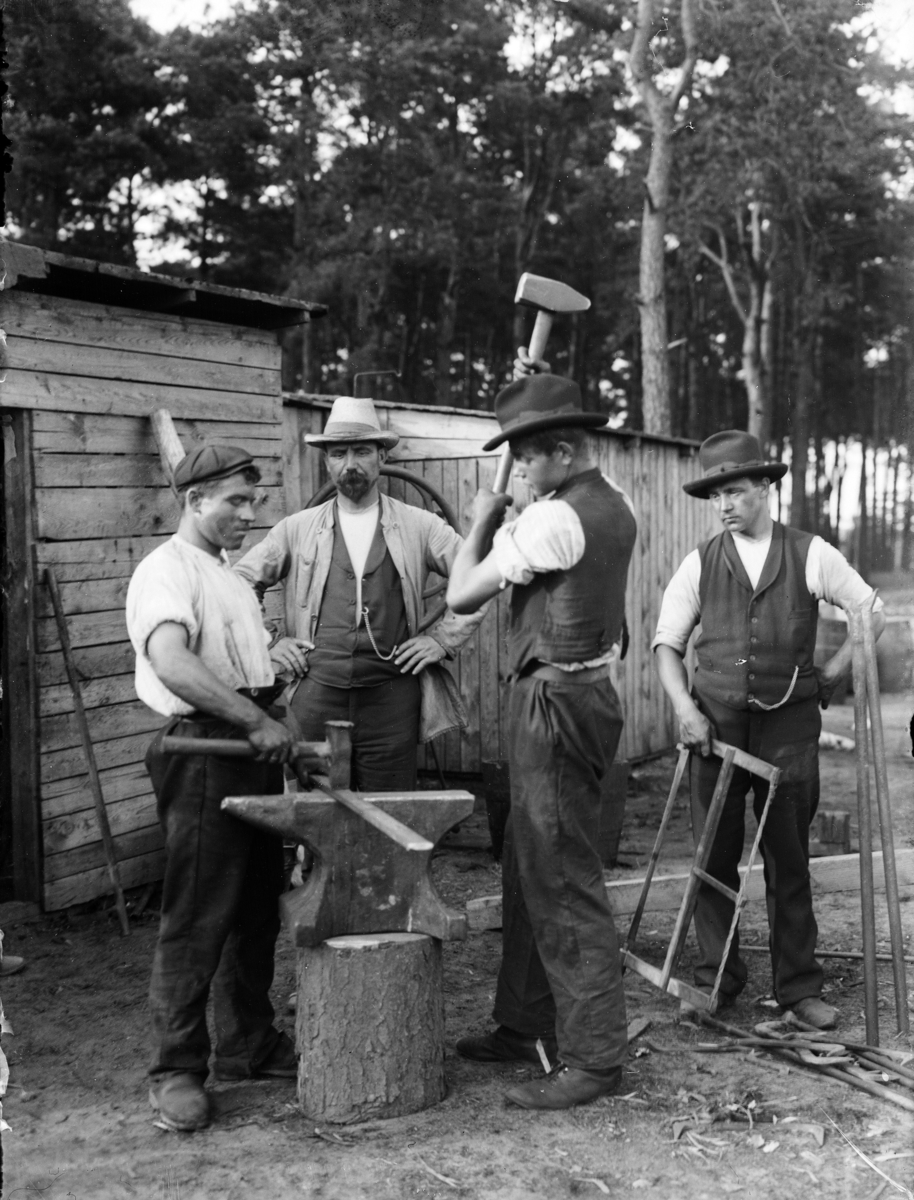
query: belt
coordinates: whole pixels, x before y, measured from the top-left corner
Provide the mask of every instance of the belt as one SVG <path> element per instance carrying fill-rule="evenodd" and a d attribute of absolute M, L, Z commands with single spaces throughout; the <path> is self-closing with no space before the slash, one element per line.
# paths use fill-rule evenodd
<path fill-rule="evenodd" d="M 250 700 L 263 710 L 268 709 L 281 695 L 287 685 L 278 681 L 272 685 L 256 688 L 241 688 L 235 689 L 237 693 Z M 224 719 L 203 711 L 197 710 L 181 717 L 180 719 L 196 722 L 217 722 L 224 723 Z"/>
<path fill-rule="evenodd" d="M 527 676 L 551 682 L 579 684 L 588 684 L 612 677 L 609 663 L 590 668 L 572 671 L 567 671 L 549 664 L 543 664 L 526 673 Z"/>
<path fill-rule="evenodd" d="M 266 709 L 271 705 L 281 696 L 287 685 L 285 682 L 278 681 L 271 685 L 257 688 L 242 688 L 236 689 L 239 694 L 251 700 L 261 708 Z"/>

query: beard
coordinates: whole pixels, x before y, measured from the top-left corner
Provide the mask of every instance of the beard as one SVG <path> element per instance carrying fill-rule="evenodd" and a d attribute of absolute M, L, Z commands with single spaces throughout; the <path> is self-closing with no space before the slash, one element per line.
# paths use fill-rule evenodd
<path fill-rule="evenodd" d="M 371 486 L 371 481 L 359 470 L 351 468 L 344 471 L 340 476 L 337 482 L 337 489 L 349 499 L 357 502 L 366 495 Z"/>

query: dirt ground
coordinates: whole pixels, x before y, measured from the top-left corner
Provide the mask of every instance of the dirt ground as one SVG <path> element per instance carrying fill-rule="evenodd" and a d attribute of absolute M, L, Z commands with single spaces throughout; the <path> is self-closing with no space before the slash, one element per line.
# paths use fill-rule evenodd
<path fill-rule="evenodd" d="M 216 1118 L 210 1130 L 190 1136 L 157 1129 L 145 1097 L 146 990 L 157 921 L 152 913 L 138 919 L 131 938 L 122 940 L 110 910 L 55 915 L 6 928 L 5 951 L 28 959 L 24 972 L 3 980 L 2 1001 L 14 1033 L 2 1039 L 12 1075 L 2 1109 L 9 1127 L 3 1135 L 4 1197 L 80 1200 L 190 1200 L 304 1197 L 325 1200 L 425 1200 L 456 1196 L 498 1200 L 637 1194 L 669 1200 L 709 1200 L 727 1196 L 860 1200 L 914 1191 L 914 1115 L 854 1090 L 767 1058 L 702 1050 L 720 1037 L 679 1020 L 676 1003 L 630 972 L 625 976 L 629 1019 L 649 1017 L 651 1026 L 632 1046 L 622 1094 L 570 1112 L 537 1115 L 503 1105 L 503 1088 L 536 1073 L 532 1067 L 475 1065 L 455 1057 L 452 1044 L 463 1032 L 487 1029 L 501 944 L 498 932 L 481 932 L 445 947 L 448 1095 L 440 1105 L 412 1116 L 345 1127 L 317 1126 L 296 1108 L 294 1083 L 254 1082 L 215 1085 Z M 454 906 L 499 890 L 499 869 L 486 848 L 484 816 L 479 812 L 440 851 L 433 866 L 439 891 Z M 635 769 L 616 877 L 642 875 L 672 771 L 670 757 Z M 914 696 L 887 697 L 884 706 L 897 848 L 914 847 L 914 765 L 906 732 Z M 826 998 L 841 1009 L 841 1037 L 864 1040 L 862 970 L 858 961 L 825 959 Z M 818 897 L 820 948 L 847 949 L 860 946 L 859 899 L 854 893 Z M 750 984 L 726 1019 L 744 1028 L 774 1017 L 765 954 L 753 954 Z M 821 753 L 824 808 L 855 808 L 854 756 L 836 750 Z M 891 967 L 883 964 L 879 981 L 882 1045 L 914 1049 L 914 1040 L 896 1038 Z M 281 1023 L 291 1031 L 295 1022 L 284 1006 L 293 986 L 294 951 L 280 941 L 275 999 Z M 642 927 L 641 952 L 659 951 L 671 932 L 672 918 L 648 915 Z M 688 821 L 682 811 L 672 825 L 670 860 L 681 862 L 689 853 Z M 762 944 L 766 933 L 764 912 L 750 904 L 743 922 L 744 942 Z M 851 734 L 853 710 L 846 704 L 828 710 L 826 728 Z M 914 900 L 910 888 L 901 908 L 911 955 Z M 877 897 L 880 946 L 888 946 L 884 901 Z M 688 954 L 679 973 L 689 979 Z M 907 969 L 914 999 L 914 965 Z"/>

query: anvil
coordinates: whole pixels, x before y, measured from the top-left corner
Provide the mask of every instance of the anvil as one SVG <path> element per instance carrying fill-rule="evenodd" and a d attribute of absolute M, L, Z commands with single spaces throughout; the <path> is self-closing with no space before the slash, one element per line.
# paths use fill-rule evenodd
<path fill-rule="evenodd" d="M 281 897 L 282 920 L 297 947 L 315 946 L 331 937 L 358 933 L 403 932 L 425 933 L 443 940 L 464 940 L 467 935 L 467 916 L 447 907 L 435 891 L 429 872 L 433 847 L 451 827 L 472 813 L 475 797 L 463 790 L 392 793 L 360 793 L 361 797 L 405 824 L 432 844 L 428 850 L 407 850 L 354 813 L 318 791 L 277 795 L 228 797 L 221 802 L 224 809 L 257 826 L 304 843 L 315 856 L 312 870 L 304 885 Z"/>

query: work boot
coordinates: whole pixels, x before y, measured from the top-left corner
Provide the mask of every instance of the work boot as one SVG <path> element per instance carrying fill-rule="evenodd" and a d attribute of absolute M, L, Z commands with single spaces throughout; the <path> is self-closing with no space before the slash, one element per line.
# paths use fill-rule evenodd
<path fill-rule="evenodd" d="M 512 1088 L 505 1093 L 505 1100 L 526 1109 L 547 1110 L 560 1110 L 587 1103 L 618 1091 L 623 1073 L 621 1066 L 603 1070 L 589 1071 L 559 1064 L 548 1076 Z"/>
<path fill-rule="evenodd" d="M 456 1044 L 457 1053 L 462 1057 L 473 1061 L 487 1063 L 520 1061 L 543 1065 L 537 1047 L 537 1041 L 541 1041 L 543 1049 L 550 1064 L 557 1062 L 557 1044 L 554 1036 L 547 1036 L 539 1039 L 518 1033 L 505 1026 L 499 1026 L 491 1033 L 478 1037 L 465 1037 L 458 1040 Z"/>
<path fill-rule="evenodd" d="M 298 1058 L 293 1041 L 285 1032 L 279 1034 L 278 1040 L 266 1058 L 261 1062 L 249 1067 L 235 1063 L 215 1064 L 214 1075 L 218 1081 L 240 1081 L 248 1079 L 268 1078 L 281 1079 L 296 1079 L 298 1074 Z"/>
<path fill-rule="evenodd" d="M 19 972 L 25 967 L 25 960 L 22 956 L 6 955 L 0 961 L 0 976 L 9 976 Z"/>
<path fill-rule="evenodd" d="M 210 1107 L 209 1098 L 198 1075 L 191 1073 L 177 1073 L 168 1075 L 153 1083 L 149 1092 L 149 1099 L 153 1109 L 158 1112 L 160 1121 L 170 1129 L 183 1132 L 192 1132 L 206 1128 L 210 1122 Z"/>
<path fill-rule="evenodd" d="M 817 997 L 806 997 L 787 1007 L 800 1021 L 819 1030 L 836 1028 L 838 1021 L 838 1010 Z"/>

